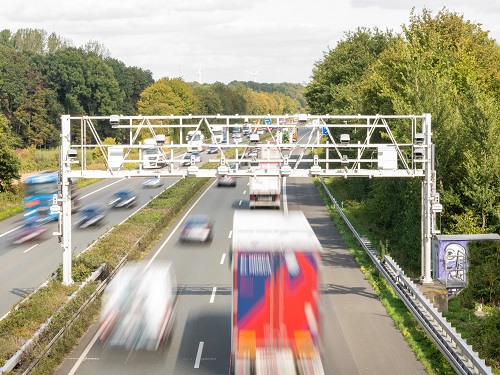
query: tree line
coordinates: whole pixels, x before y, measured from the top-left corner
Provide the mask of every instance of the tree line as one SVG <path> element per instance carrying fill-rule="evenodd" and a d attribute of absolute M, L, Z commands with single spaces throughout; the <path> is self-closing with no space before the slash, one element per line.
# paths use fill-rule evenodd
<path fill-rule="evenodd" d="M 434 15 L 427 8 L 420 14 L 411 13 L 409 24 L 405 25 L 401 34 L 361 28 L 346 33 L 336 47 L 324 53 L 323 57 L 315 63 L 311 82 L 306 86 L 304 95 L 311 111 L 317 114 L 372 114 L 397 115 L 430 113 L 432 117 L 432 139 L 435 146 L 435 167 L 437 175 L 437 187 L 444 209 L 438 220 L 442 233 L 496 233 L 500 229 L 500 46 L 477 24 L 465 20 L 463 16 L 443 9 Z M 351 187 L 350 198 L 363 202 L 374 231 L 390 243 L 391 252 L 401 263 L 404 269 L 419 272 L 420 254 L 420 181 L 407 179 L 366 179 L 344 182 Z"/>
<path fill-rule="evenodd" d="M 13 149 L 31 147 L 49 149 L 59 146 L 61 114 L 99 116 L 106 116 L 112 114 L 134 115 L 141 114 L 145 115 L 232 114 L 276 114 L 296 113 L 304 110 L 303 85 L 287 83 L 275 84 L 262 84 L 234 81 L 227 85 L 219 82 L 201 85 L 195 82 L 186 82 L 181 78 L 162 78 L 157 81 L 153 79 L 151 71 L 132 66 L 126 66 L 123 62 L 111 57 L 108 49 L 97 41 L 90 41 L 81 47 L 75 47 L 71 40 L 39 29 L 21 29 L 15 32 L 5 29 L 0 32 L 0 139 L 6 139 L 0 146 L 0 152 L 9 163 L 0 168 L 0 192 L 8 189 L 13 179 L 19 178 L 18 163 Z M 118 140 L 122 137 L 121 130 L 111 128 L 108 122 L 102 121 L 95 124 L 101 138 L 114 138 Z"/>

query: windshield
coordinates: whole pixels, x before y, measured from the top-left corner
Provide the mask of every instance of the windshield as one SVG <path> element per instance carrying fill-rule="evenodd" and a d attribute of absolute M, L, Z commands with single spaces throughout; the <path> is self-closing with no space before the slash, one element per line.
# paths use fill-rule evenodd
<path fill-rule="evenodd" d="M 45 195 L 54 194 L 58 192 L 58 186 L 57 182 L 52 182 L 54 183 L 32 184 L 26 184 L 25 194 L 26 196 L 39 195 Z"/>
<path fill-rule="evenodd" d="M 149 148 L 145 149 L 145 154 L 150 155 L 155 155 L 160 153 L 159 149 L 157 148 Z"/>

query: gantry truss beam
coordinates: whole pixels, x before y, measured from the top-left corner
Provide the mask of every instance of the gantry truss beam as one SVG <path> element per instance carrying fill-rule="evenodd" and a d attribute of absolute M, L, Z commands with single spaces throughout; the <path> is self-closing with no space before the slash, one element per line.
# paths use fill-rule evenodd
<path fill-rule="evenodd" d="M 61 193 L 58 201 L 61 207 L 59 234 L 63 251 L 63 283 L 71 284 L 71 212 L 69 182 L 71 178 L 101 178 L 189 176 L 208 177 L 230 174 L 237 176 L 289 176 L 294 177 L 317 176 L 366 177 L 416 177 L 422 179 L 422 279 L 424 283 L 431 283 L 431 238 L 435 233 L 436 213 L 442 210 L 436 188 L 430 114 L 393 116 L 373 115 L 238 115 L 136 116 L 111 115 L 107 116 L 62 116 L 61 147 L 60 151 Z M 186 168 L 181 161 L 182 156 L 194 145 L 193 141 L 185 141 L 188 131 L 200 132 L 207 140 L 202 147 L 215 146 L 219 154 L 209 159 L 212 163 L 200 169 L 192 156 Z M 231 133 L 236 127 L 251 132 L 264 131 L 266 141 L 251 144 L 247 142 L 230 143 Z M 145 169 L 145 151 L 156 147 L 165 167 L 157 169 Z M 105 160 L 105 169 L 94 169 L 86 164 L 93 152 L 99 152 Z M 116 129 L 118 144 L 110 145 L 103 141 L 103 134 L 111 134 L 110 129 Z M 111 147 L 119 148 L 120 154 L 118 165 L 111 163 Z M 144 142 L 146 138 L 153 139 L 154 145 Z M 215 133 L 222 131 L 224 136 L 219 139 Z"/>

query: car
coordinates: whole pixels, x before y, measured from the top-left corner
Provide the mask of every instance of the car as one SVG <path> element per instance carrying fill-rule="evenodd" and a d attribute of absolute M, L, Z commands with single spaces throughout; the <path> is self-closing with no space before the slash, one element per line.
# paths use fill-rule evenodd
<path fill-rule="evenodd" d="M 259 128 L 258 130 L 257 128 L 256 134 L 261 135 L 265 134 L 265 130 L 261 128 Z"/>
<path fill-rule="evenodd" d="M 232 176 L 226 175 L 224 176 L 222 176 L 218 177 L 217 182 L 217 186 L 226 186 L 235 187 L 236 185 L 236 178 Z"/>
<path fill-rule="evenodd" d="M 207 153 L 209 154 L 213 154 L 218 153 L 219 149 L 217 146 L 209 146 L 207 149 Z"/>
<path fill-rule="evenodd" d="M 33 217 L 28 217 L 23 220 L 21 226 L 16 229 L 10 236 L 11 241 L 15 245 L 21 244 L 28 241 L 41 240 L 46 239 L 48 234 L 49 224 L 47 223 L 40 223 Z"/>
<path fill-rule="evenodd" d="M 189 216 L 185 222 L 183 227 L 181 231 L 180 241 L 185 242 L 190 241 L 203 243 L 212 240 L 213 234 L 213 223 L 208 215 L 201 215 L 195 215 Z"/>
<path fill-rule="evenodd" d="M 243 140 L 241 133 L 239 134 L 235 134 L 233 137 L 233 143 L 237 144 L 242 142 Z"/>
<path fill-rule="evenodd" d="M 97 227 L 103 224 L 106 217 L 106 209 L 104 205 L 98 203 L 94 203 L 85 206 L 80 209 L 77 216 L 75 223 L 77 227 L 82 229 L 90 227 Z"/>
<path fill-rule="evenodd" d="M 182 161 L 182 165 L 187 166 L 189 166 L 191 163 L 191 156 L 194 156 L 194 162 L 201 162 L 201 157 L 199 152 L 188 152 L 183 156 Z"/>
<path fill-rule="evenodd" d="M 115 192 L 112 197 L 108 204 L 112 208 L 121 208 L 125 207 L 127 208 L 135 206 L 136 204 L 137 195 L 134 189 L 128 188 L 124 188 L 126 189 L 121 189 Z"/>
<path fill-rule="evenodd" d="M 155 177 L 148 177 L 143 180 L 142 185 L 145 188 L 151 188 L 162 187 L 163 185 L 163 181 L 161 178 Z"/>

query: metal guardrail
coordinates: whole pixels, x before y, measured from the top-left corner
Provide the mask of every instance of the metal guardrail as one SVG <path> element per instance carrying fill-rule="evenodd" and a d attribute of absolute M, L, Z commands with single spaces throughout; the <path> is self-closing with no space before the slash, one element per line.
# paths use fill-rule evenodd
<path fill-rule="evenodd" d="M 370 241 L 359 235 L 333 197 L 322 179 L 320 179 L 323 187 L 338 212 L 357 240 L 371 259 L 377 268 L 405 304 L 457 373 L 467 375 L 477 374 L 492 375 L 492 371 L 471 347 L 462 339 L 460 335 L 446 320 L 442 315 L 421 292 L 416 284 L 407 277 L 401 269 L 391 257 L 385 255 L 380 261 L 378 251 L 371 246 Z"/>

